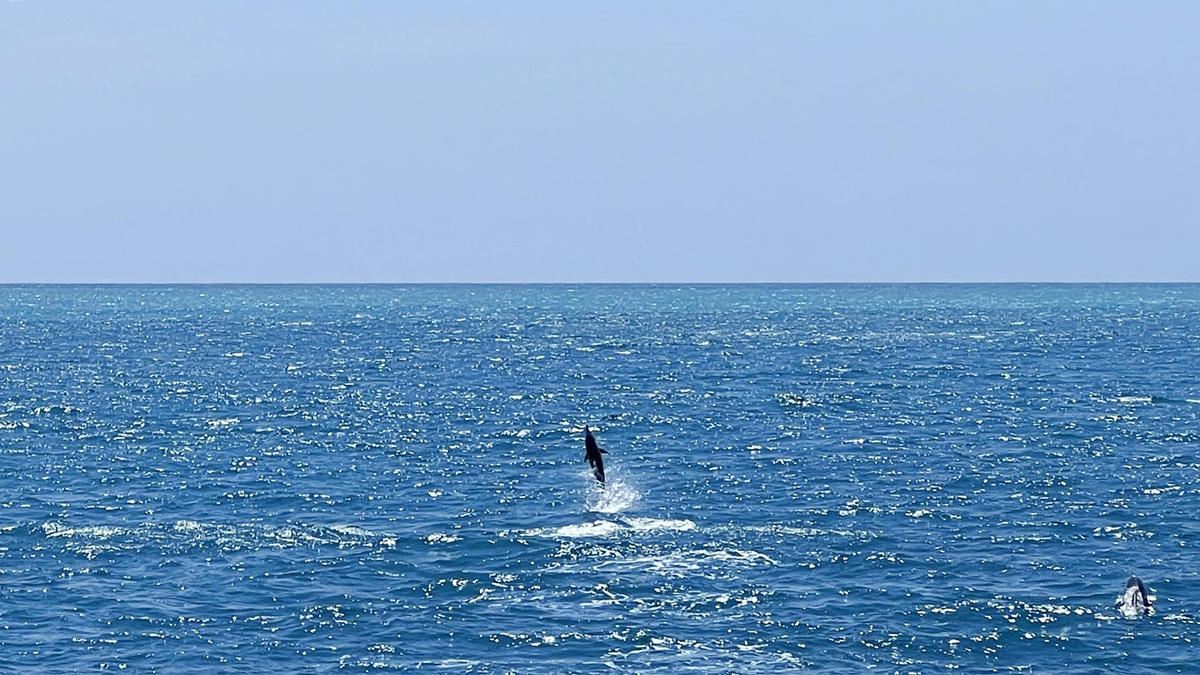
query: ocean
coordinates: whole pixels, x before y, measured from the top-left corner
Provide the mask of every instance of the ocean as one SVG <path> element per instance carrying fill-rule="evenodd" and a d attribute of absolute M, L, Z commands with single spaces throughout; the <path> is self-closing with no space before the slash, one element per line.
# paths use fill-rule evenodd
<path fill-rule="evenodd" d="M 1200 285 L 627 285 L 201 286 L 0 286 L 0 669 L 10 673 L 127 670 L 134 672 L 766 673 L 781 672 L 1200 672 Z M 1143 579 L 1156 599 L 1152 616 L 1126 618 L 1113 605 L 1131 574 Z M 601 488 L 584 461 L 584 424 L 606 450 L 607 484 Z"/>

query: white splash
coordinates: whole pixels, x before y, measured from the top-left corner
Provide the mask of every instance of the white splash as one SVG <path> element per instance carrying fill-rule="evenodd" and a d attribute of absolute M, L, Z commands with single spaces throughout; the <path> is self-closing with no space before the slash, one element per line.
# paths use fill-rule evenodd
<path fill-rule="evenodd" d="M 1143 605 L 1139 590 L 1135 587 L 1127 589 L 1123 595 L 1117 597 L 1116 603 L 1116 607 L 1123 617 L 1130 619 L 1138 618 L 1142 616 L 1150 616 L 1154 614 L 1153 603 L 1157 597 L 1153 595 L 1146 595 L 1147 604 Z"/>
<path fill-rule="evenodd" d="M 600 519 L 585 523 L 574 524 L 555 528 L 541 528 L 528 531 L 525 536 L 539 536 L 553 538 L 610 538 L 625 533 L 639 534 L 668 531 L 690 531 L 698 528 L 695 522 L 684 519 L 661 519 L 640 517 L 615 520 Z"/>
<path fill-rule="evenodd" d="M 608 480 L 604 487 L 597 486 L 590 489 L 585 507 L 587 511 L 596 513 L 613 514 L 620 513 L 629 509 L 636 503 L 640 495 L 636 488 L 620 478 Z"/>
<path fill-rule="evenodd" d="M 625 523 L 635 532 L 678 531 L 689 531 L 694 530 L 698 527 L 695 522 L 685 519 L 660 519 L 641 517 L 632 517 L 625 519 Z"/>
<path fill-rule="evenodd" d="M 611 521 L 600 520 L 587 523 L 569 525 L 557 528 L 549 529 L 534 530 L 530 534 L 545 536 L 555 538 L 588 538 L 609 537 L 618 533 L 622 528 L 620 524 Z"/>

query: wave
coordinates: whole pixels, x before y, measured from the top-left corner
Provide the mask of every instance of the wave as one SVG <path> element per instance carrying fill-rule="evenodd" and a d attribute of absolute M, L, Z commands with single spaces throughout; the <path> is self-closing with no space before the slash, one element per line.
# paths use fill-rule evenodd
<path fill-rule="evenodd" d="M 634 532 L 677 531 L 689 531 L 697 529 L 697 524 L 693 521 L 682 519 L 666 519 L 644 518 L 634 518 L 632 517 L 624 520 Z"/>
<path fill-rule="evenodd" d="M 780 565 L 779 561 L 757 551 L 734 548 L 702 548 L 676 551 L 668 553 L 606 560 L 596 564 L 596 569 L 613 569 L 625 571 L 644 571 L 673 578 L 698 577 L 711 579 L 737 577 L 743 569 L 762 566 L 771 567 Z"/>
<path fill-rule="evenodd" d="M 394 536 L 378 533 L 353 525 L 322 526 L 301 524 L 269 525 L 255 523 L 227 524 L 183 519 L 168 523 L 144 523 L 134 526 L 88 525 L 71 526 L 55 520 L 42 523 L 40 529 L 47 539 L 63 540 L 63 548 L 92 559 L 103 553 L 140 552 L 151 546 L 170 551 L 180 551 L 197 548 L 214 547 L 225 552 L 331 546 L 339 548 L 392 548 L 397 544 Z M 426 544 L 458 542 L 457 536 L 436 533 L 424 538 Z"/>
<path fill-rule="evenodd" d="M 1124 404 L 1149 404 L 1154 402 L 1154 398 L 1150 396 L 1119 396 L 1111 400 L 1114 402 Z"/>
<path fill-rule="evenodd" d="M 542 528 L 528 531 L 525 536 L 536 536 L 571 539 L 580 538 L 611 538 L 625 532 L 636 533 L 648 533 L 672 531 L 691 531 L 697 529 L 696 522 L 684 519 L 660 519 L 645 517 L 623 518 L 617 520 L 600 519 L 585 523 L 574 524 L 553 528 Z"/>
<path fill-rule="evenodd" d="M 769 525 L 753 525 L 735 528 L 742 529 L 748 532 L 785 537 L 811 538 L 836 537 L 848 538 L 867 541 L 880 537 L 878 533 L 865 530 L 854 530 L 831 528 L 805 527 L 777 524 Z"/>

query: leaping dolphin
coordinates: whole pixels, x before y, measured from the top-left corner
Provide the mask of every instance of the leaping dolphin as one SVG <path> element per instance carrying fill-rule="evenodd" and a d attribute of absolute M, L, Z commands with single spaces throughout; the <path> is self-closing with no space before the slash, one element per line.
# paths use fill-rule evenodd
<path fill-rule="evenodd" d="M 1123 594 L 1117 598 L 1116 605 L 1119 611 L 1126 617 L 1133 618 L 1144 615 L 1148 616 L 1153 614 L 1153 596 L 1149 595 L 1143 582 L 1136 576 L 1131 576 L 1127 582 L 1126 588 Z"/>
<path fill-rule="evenodd" d="M 605 480 L 604 464 L 601 454 L 607 454 L 607 451 L 599 447 L 588 426 L 585 424 L 585 435 L 586 459 L 593 469 L 595 478 L 603 487 Z"/>

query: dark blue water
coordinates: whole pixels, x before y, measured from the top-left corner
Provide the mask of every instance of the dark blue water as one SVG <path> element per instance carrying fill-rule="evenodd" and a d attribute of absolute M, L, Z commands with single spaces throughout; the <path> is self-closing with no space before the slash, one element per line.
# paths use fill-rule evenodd
<path fill-rule="evenodd" d="M 808 667 L 823 672 L 1197 672 L 1200 602 L 1200 286 L 838 286 L 0 287 L 0 669 L 256 672 L 415 669 L 443 672 L 778 672 Z M 1130 574 L 1142 576 L 1158 599 L 1154 616 L 1126 619 L 1112 607 Z M 609 486 L 599 490 L 582 460 L 584 423 L 608 450 Z"/>

